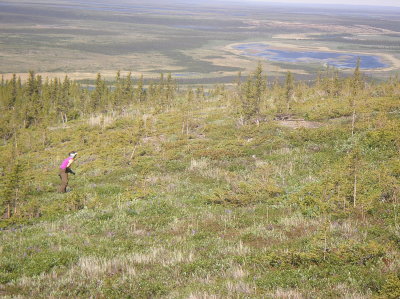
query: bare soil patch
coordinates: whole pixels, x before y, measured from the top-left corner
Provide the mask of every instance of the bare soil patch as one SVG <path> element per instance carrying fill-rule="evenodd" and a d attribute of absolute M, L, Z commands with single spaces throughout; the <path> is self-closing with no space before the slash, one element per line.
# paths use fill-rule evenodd
<path fill-rule="evenodd" d="M 322 126 L 323 126 L 323 124 L 319 122 L 313 121 L 307 121 L 303 119 L 298 119 L 287 117 L 278 117 L 275 119 L 280 126 L 282 126 L 287 127 L 295 129 L 302 128 L 318 128 Z"/>

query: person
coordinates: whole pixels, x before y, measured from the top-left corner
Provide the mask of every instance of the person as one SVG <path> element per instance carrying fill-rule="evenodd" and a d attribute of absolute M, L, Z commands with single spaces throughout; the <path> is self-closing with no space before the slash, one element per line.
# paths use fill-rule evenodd
<path fill-rule="evenodd" d="M 70 169 L 71 164 L 74 162 L 77 155 L 77 152 L 74 151 L 69 153 L 69 157 L 63 160 L 63 161 L 60 166 L 60 169 L 59 176 L 61 180 L 61 183 L 59 187 L 58 192 L 63 193 L 65 194 L 68 183 L 68 173 L 71 173 L 75 175 L 75 172 Z"/>

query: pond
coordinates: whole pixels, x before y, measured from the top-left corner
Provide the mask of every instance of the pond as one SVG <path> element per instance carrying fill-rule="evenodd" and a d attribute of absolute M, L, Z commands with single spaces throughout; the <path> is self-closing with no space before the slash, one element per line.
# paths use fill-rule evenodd
<path fill-rule="evenodd" d="M 240 51 L 242 55 L 260 57 L 272 61 L 279 62 L 302 63 L 319 63 L 332 66 L 339 68 L 355 68 L 357 60 L 360 57 L 360 68 L 365 69 L 375 69 L 388 67 L 388 65 L 382 62 L 380 56 L 362 54 L 346 53 L 337 52 L 315 51 L 278 50 L 272 48 L 266 44 L 260 43 L 250 43 L 246 44 L 235 45 L 233 48 Z"/>

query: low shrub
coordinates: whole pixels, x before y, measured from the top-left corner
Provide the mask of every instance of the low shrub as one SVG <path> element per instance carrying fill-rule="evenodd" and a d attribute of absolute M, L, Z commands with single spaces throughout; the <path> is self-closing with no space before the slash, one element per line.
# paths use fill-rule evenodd
<path fill-rule="evenodd" d="M 259 182 L 253 183 L 241 182 L 235 185 L 228 189 L 222 189 L 216 190 L 210 197 L 206 198 L 209 203 L 218 204 L 230 204 L 238 206 L 245 206 L 268 200 L 276 197 L 282 194 L 282 190 L 274 182 L 270 181 L 265 183 Z"/>

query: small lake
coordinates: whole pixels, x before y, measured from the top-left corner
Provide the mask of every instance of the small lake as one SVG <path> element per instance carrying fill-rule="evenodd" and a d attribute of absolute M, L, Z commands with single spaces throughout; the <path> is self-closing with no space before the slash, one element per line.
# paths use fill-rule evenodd
<path fill-rule="evenodd" d="M 240 51 L 242 55 L 260 57 L 269 60 L 277 62 L 304 63 L 317 63 L 324 64 L 340 68 L 355 68 L 358 57 L 361 61 L 360 68 L 365 69 L 375 69 L 388 67 L 388 65 L 382 62 L 380 56 L 370 55 L 349 53 L 314 51 L 279 50 L 270 48 L 267 44 L 257 43 L 251 43 L 247 44 L 235 45 L 233 48 Z"/>

